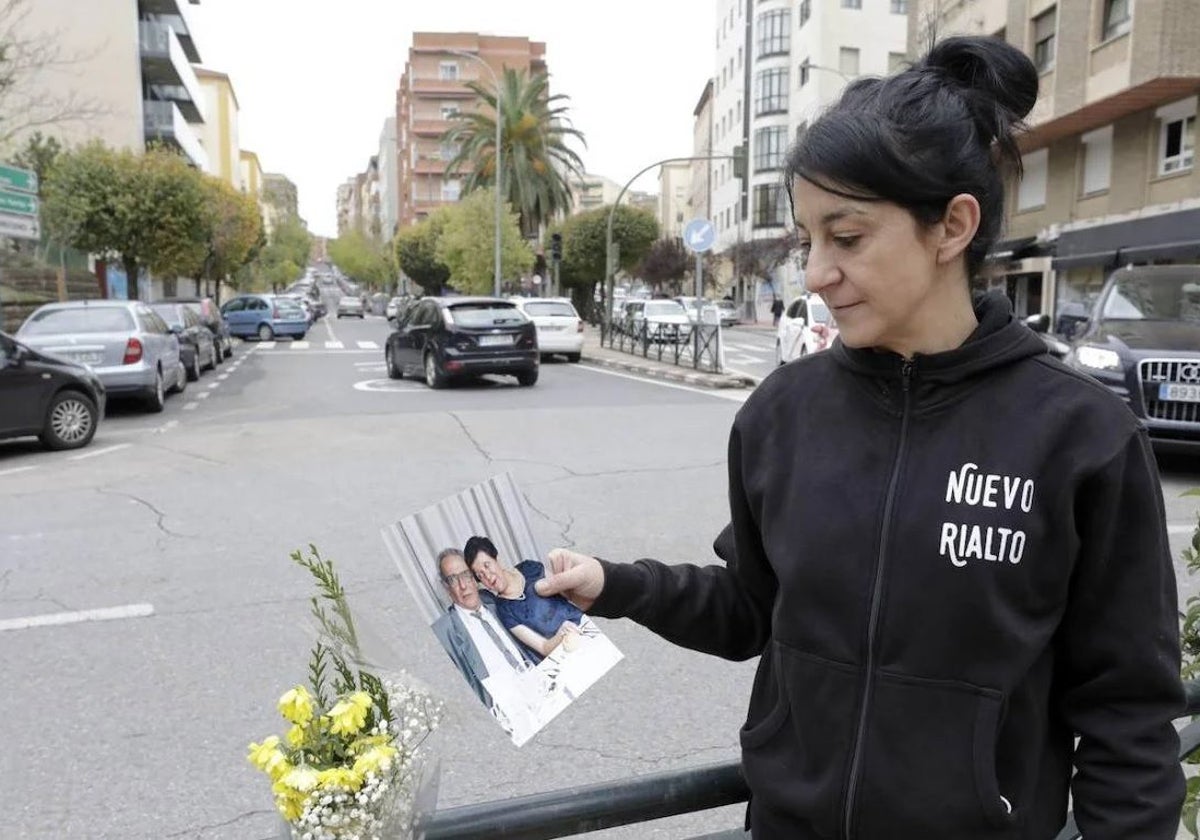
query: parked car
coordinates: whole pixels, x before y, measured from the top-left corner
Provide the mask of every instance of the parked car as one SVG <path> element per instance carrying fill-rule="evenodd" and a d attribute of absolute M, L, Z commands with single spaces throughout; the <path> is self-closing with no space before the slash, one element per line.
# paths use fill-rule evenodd
<path fill-rule="evenodd" d="M 339 299 L 337 307 L 337 318 L 348 317 L 353 317 L 364 318 L 364 311 L 362 299 L 356 296 L 344 295 Z"/>
<path fill-rule="evenodd" d="M 188 380 L 181 358 L 179 341 L 162 318 L 147 305 L 138 301 L 87 300 L 44 305 L 33 312 L 19 328 L 16 338 L 31 349 L 91 367 L 104 385 L 109 398 L 128 395 L 141 398 L 149 412 L 162 412 L 166 394 L 184 391 Z"/>
<path fill-rule="evenodd" d="M 644 323 L 646 340 L 658 343 L 673 343 L 687 341 L 691 335 L 691 321 L 686 310 L 679 302 L 672 300 L 650 300 L 635 299 L 625 302 L 625 328 L 631 335 L 641 336 Z"/>
<path fill-rule="evenodd" d="M 396 296 L 398 297 L 392 297 L 388 302 L 385 309 L 385 316 L 388 321 L 396 321 L 399 309 L 403 301 L 402 297 Z"/>
<path fill-rule="evenodd" d="M 78 449 L 91 442 L 104 416 L 106 391 L 98 376 L 89 368 L 36 350 L 0 332 L 0 438 L 35 436 L 49 449 Z"/>
<path fill-rule="evenodd" d="M 218 365 L 223 360 L 233 356 L 233 337 L 220 309 L 212 298 L 204 297 L 190 298 L 184 297 L 164 298 L 160 303 L 181 303 L 186 305 L 198 314 L 202 321 L 212 334 L 216 340 L 219 351 Z"/>
<path fill-rule="evenodd" d="M 837 336 L 838 330 L 830 309 L 817 294 L 797 298 L 790 304 L 780 319 L 775 346 L 776 363 L 779 365 L 828 348 Z"/>
<path fill-rule="evenodd" d="M 581 359 L 584 334 L 584 323 L 569 298 L 516 298 L 512 301 L 535 325 L 538 347 L 543 357 L 555 354 L 563 354 L 569 362 L 578 363 Z"/>
<path fill-rule="evenodd" d="M 199 380 L 202 370 L 213 370 L 218 364 L 219 352 L 214 338 L 211 332 L 192 309 L 182 304 L 166 302 L 154 302 L 149 305 L 167 323 L 168 327 L 179 339 L 181 358 L 189 381 Z"/>
<path fill-rule="evenodd" d="M 1127 267 L 1112 273 L 1087 318 L 1078 317 L 1066 363 L 1100 381 L 1125 401 L 1137 417 L 1143 421 L 1156 448 L 1197 451 L 1200 446 L 1200 266 L 1191 265 Z M 1047 318 L 1034 327 L 1047 327 Z"/>
<path fill-rule="evenodd" d="M 277 336 L 289 336 L 296 340 L 304 339 L 309 326 L 308 317 L 302 308 L 293 300 L 270 294 L 243 294 L 228 301 L 220 308 L 233 336 L 256 337 L 262 341 L 272 340 Z"/>
<path fill-rule="evenodd" d="M 706 298 L 697 298 L 693 296 L 682 296 L 673 298 L 684 307 L 690 321 L 693 325 L 702 322 L 715 325 L 719 319 L 719 312 L 712 301 Z"/>
<path fill-rule="evenodd" d="M 510 301 L 497 298 L 464 296 L 451 298 L 423 298 L 405 317 L 389 337 L 385 346 L 385 359 L 389 377 L 399 379 L 407 375 L 421 375 L 430 388 L 442 388 L 453 378 L 486 374 L 513 374 L 522 386 L 534 386 L 539 376 L 539 351 L 535 325 Z"/>
<path fill-rule="evenodd" d="M 717 300 L 715 304 L 719 311 L 721 326 L 727 327 L 737 325 L 741 319 L 741 312 L 740 308 L 734 301 L 726 299 Z"/>

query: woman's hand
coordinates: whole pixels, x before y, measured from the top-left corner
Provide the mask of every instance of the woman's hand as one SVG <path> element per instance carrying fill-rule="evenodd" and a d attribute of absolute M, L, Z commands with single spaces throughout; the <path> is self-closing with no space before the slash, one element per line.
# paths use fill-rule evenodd
<path fill-rule="evenodd" d="M 596 558 L 559 547 L 548 554 L 547 576 L 535 584 L 536 593 L 543 596 L 561 595 L 585 613 L 592 607 L 604 588 L 604 570 Z"/>

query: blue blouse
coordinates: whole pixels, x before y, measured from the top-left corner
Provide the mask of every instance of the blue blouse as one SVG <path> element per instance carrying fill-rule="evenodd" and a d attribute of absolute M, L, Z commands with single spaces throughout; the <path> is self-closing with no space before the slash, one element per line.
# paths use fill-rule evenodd
<path fill-rule="evenodd" d="M 509 599 L 497 596 L 495 600 L 496 612 L 504 627 L 510 631 L 517 626 L 525 626 L 547 639 L 555 636 L 564 620 L 580 624 L 584 613 L 562 597 L 557 595 L 545 597 L 536 592 L 535 583 L 545 576 L 544 568 L 540 562 L 526 560 L 515 566 L 525 579 L 524 599 Z M 536 663 L 544 658 L 540 653 L 522 643 L 523 647 Z"/>

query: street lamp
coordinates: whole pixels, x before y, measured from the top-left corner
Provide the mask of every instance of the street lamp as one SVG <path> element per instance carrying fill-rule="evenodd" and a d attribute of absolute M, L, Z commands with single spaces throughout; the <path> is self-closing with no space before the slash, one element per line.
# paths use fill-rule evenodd
<path fill-rule="evenodd" d="M 501 115 L 501 92 L 499 80 L 492 68 L 476 54 L 457 50 L 446 50 L 446 53 L 474 61 L 485 69 L 493 80 L 495 92 L 495 111 L 496 133 L 494 161 L 495 167 L 495 218 L 493 295 L 499 297 L 501 292 L 501 254 L 502 250 L 501 227 L 503 211 L 503 204 L 501 190 L 502 183 L 501 156 L 502 130 Z"/>

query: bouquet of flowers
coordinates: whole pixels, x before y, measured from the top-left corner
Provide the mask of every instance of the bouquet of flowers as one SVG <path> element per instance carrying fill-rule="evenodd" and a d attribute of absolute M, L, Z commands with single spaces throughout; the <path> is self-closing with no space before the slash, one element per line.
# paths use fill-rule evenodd
<path fill-rule="evenodd" d="M 310 603 L 320 633 L 309 658 L 309 686 L 297 685 L 280 696 L 277 709 L 290 726 L 283 738 L 273 736 L 249 745 L 249 761 L 271 778 L 276 804 L 294 840 L 377 840 L 410 837 L 416 810 L 415 800 L 428 757 L 426 741 L 439 724 L 443 709 L 437 701 L 402 678 L 380 677 L 366 668 L 348 603 L 331 561 L 322 560 L 316 548 L 310 545 L 310 557 L 295 551 L 290 558 L 313 574 L 320 593 Z"/>

